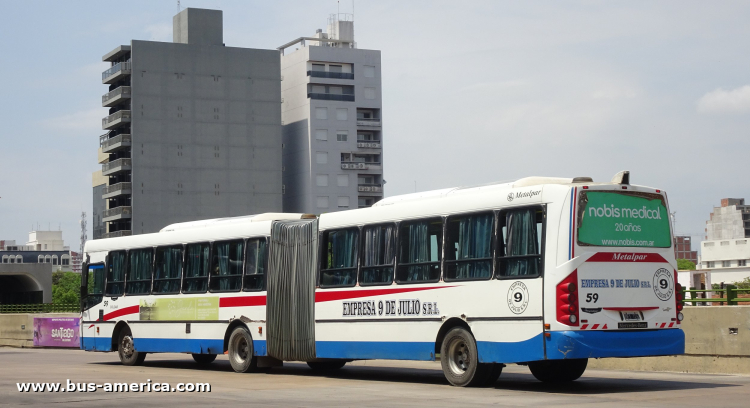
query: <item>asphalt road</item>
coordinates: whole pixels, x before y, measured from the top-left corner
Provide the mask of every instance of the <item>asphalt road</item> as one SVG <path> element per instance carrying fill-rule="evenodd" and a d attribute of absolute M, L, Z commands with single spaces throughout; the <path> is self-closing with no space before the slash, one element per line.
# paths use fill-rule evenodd
<path fill-rule="evenodd" d="M 207 407 L 236 405 L 289 406 L 379 406 L 510 406 L 565 407 L 569 406 L 624 407 L 655 407 L 705 405 L 728 407 L 747 407 L 750 401 L 750 376 L 629 372 L 623 371 L 588 370 L 580 380 L 568 385 L 548 385 L 536 381 L 525 366 L 507 366 L 496 385 L 486 388 L 459 388 L 450 386 L 443 378 L 439 363 L 428 362 L 367 361 L 351 363 L 333 374 L 316 375 L 303 363 L 290 363 L 262 374 L 238 374 L 233 372 L 225 356 L 221 356 L 206 369 L 198 369 L 189 355 L 171 354 L 150 354 L 142 367 L 126 367 L 119 364 L 116 353 L 94 353 L 70 350 L 0 348 L 0 406 L 52 406 L 57 403 L 86 407 L 128 406 L 138 408 L 154 406 L 198 406 Z M 167 382 L 172 388 L 179 383 L 211 383 L 211 393 L 117 392 L 18 392 L 18 382 L 61 382 L 65 387 L 67 380 L 76 383 L 126 383 Z"/>

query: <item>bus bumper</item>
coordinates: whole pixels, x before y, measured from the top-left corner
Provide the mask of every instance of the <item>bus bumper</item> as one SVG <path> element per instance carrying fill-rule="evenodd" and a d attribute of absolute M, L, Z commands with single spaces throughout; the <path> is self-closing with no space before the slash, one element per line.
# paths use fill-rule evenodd
<path fill-rule="evenodd" d="M 547 359 L 572 359 L 610 357 L 634 357 L 684 354 L 685 346 L 685 335 L 681 329 L 665 329 L 661 330 L 623 331 L 572 331 L 550 332 L 550 337 L 545 338 Z"/>

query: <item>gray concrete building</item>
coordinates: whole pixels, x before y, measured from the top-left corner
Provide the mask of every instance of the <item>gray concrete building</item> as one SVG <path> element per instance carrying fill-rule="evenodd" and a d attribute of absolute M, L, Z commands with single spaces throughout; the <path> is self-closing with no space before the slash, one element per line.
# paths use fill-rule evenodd
<path fill-rule="evenodd" d="M 318 30 L 313 37 L 300 37 L 280 47 L 281 57 L 282 94 L 283 152 L 284 212 L 320 213 L 371 206 L 383 197 L 382 108 L 381 60 L 380 51 L 358 49 L 354 40 L 353 22 L 349 15 L 333 15 L 329 20 L 327 33 Z"/>
<path fill-rule="evenodd" d="M 102 212 L 101 220 L 106 228 L 95 229 L 93 239 L 154 232 L 169 224 L 199 219 L 235 216 L 282 210 L 280 61 L 277 51 L 228 47 L 223 44 L 222 11 L 187 8 L 173 17 L 173 43 L 132 40 L 129 45 L 118 46 L 102 58 L 112 66 L 102 74 L 102 82 L 109 87 L 101 103 L 110 110 L 101 123 L 106 133 L 100 137 L 100 147 L 106 158 L 102 161 L 102 174 L 108 180 L 102 189 L 95 178 L 94 184 L 94 207 Z"/>

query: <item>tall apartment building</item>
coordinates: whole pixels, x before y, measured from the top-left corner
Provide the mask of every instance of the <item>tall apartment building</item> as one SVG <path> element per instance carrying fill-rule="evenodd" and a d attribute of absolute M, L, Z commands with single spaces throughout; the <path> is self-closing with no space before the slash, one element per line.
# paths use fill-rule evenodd
<path fill-rule="evenodd" d="M 691 246 L 692 240 L 690 236 L 674 236 L 674 247 L 675 255 L 676 259 L 685 259 L 697 264 L 698 260 L 697 251 L 693 251 Z"/>
<path fill-rule="evenodd" d="M 94 197 L 94 207 L 102 212 L 101 221 L 94 219 L 94 239 L 158 231 L 168 224 L 198 219 L 234 216 L 282 211 L 280 80 L 280 65 L 278 51 L 227 47 L 223 43 L 222 11 L 187 8 L 173 18 L 173 43 L 131 40 L 130 45 L 120 45 L 102 58 L 112 65 L 102 75 L 102 82 L 108 86 L 108 91 L 102 98 L 102 105 L 109 108 L 109 114 L 101 121 L 105 134 L 100 137 L 101 152 L 107 155 L 102 164 L 102 176 L 106 177 L 106 186 L 94 177 L 94 192 L 101 191 L 101 195 Z M 105 229 L 97 222 L 107 224 Z"/>
<path fill-rule="evenodd" d="M 370 206 L 383 197 L 383 177 L 381 70 L 380 51 L 355 48 L 353 20 L 347 15 L 333 15 L 329 20 L 327 34 L 320 30 L 312 37 L 300 37 L 280 47 L 281 57 L 282 94 L 283 154 L 284 212 L 320 213 Z"/>
<path fill-rule="evenodd" d="M 706 240 L 701 243 L 701 267 L 706 268 L 722 268 L 747 267 L 750 256 L 750 221 L 750 206 L 745 205 L 745 199 L 725 198 L 721 200 L 721 207 L 715 207 L 706 224 Z"/>

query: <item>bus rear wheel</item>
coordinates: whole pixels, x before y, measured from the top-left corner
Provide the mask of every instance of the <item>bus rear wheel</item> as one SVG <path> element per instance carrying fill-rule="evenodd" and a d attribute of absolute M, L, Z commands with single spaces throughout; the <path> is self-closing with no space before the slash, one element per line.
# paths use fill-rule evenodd
<path fill-rule="evenodd" d="M 462 327 L 457 327 L 450 330 L 446 335 L 441 346 L 441 364 L 444 375 L 449 382 L 455 386 L 480 386 L 485 384 L 490 374 L 491 365 L 479 363 L 477 351 L 476 342 L 472 334 Z"/>
<path fill-rule="evenodd" d="M 118 353 L 120 360 L 123 365 L 130 366 L 142 365 L 146 357 L 146 352 L 139 352 L 135 350 L 133 337 L 129 327 L 124 327 L 120 332 L 118 336 Z"/>
<path fill-rule="evenodd" d="M 574 381 L 581 377 L 587 366 L 588 359 L 568 359 L 564 360 L 549 360 L 530 362 L 528 366 L 533 376 L 540 381 L 553 383 L 568 382 Z"/>
<path fill-rule="evenodd" d="M 316 371 L 330 371 L 339 369 L 345 366 L 346 362 L 345 360 L 331 360 L 329 361 L 315 361 L 307 362 L 307 365 L 312 369 Z"/>
<path fill-rule="evenodd" d="M 228 355 L 230 363 L 235 372 L 242 373 L 248 372 L 257 367 L 257 359 L 254 355 L 254 350 L 252 338 L 246 327 L 240 326 L 234 329 L 231 334 L 228 343 Z"/>
<path fill-rule="evenodd" d="M 207 365 L 211 363 L 216 359 L 217 355 L 215 354 L 192 354 L 192 356 L 196 363 L 200 365 Z"/>

